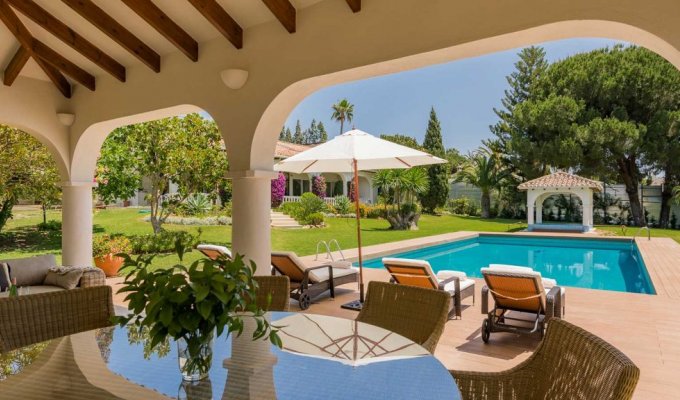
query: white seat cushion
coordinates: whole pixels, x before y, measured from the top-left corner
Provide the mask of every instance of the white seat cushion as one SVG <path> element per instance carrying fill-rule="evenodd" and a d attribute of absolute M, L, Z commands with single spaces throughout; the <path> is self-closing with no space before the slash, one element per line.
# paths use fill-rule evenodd
<path fill-rule="evenodd" d="M 339 260 L 337 261 L 333 261 L 329 263 L 333 268 L 342 268 L 347 269 L 352 267 L 352 262 L 343 260 Z"/>
<path fill-rule="evenodd" d="M 494 270 L 509 271 L 526 272 L 533 271 L 533 269 L 529 267 L 503 264 L 490 264 L 488 269 Z"/>
<path fill-rule="evenodd" d="M 328 268 L 321 268 L 310 271 L 309 275 L 311 282 L 316 283 L 328 281 L 329 277 L 329 272 Z M 357 273 L 357 270 L 353 268 L 333 268 L 333 274 L 334 278 L 355 274 Z"/>
<path fill-rule="evenodd" d="M 466 279 L 467 277 L 465 273 L 460 271 L 447 270 L 444 270 L 437 272 L 436 276 L 439 281 L 445 280 L 450 278 L 453 277 L 457 277 L 461 279 Z"/>
<path fill-rule="evenodd" d="M 201 244 L 196 247 L 200 252 L 202 250 L 215 251 L 221 254 L 225 255 L 230 258 L 232 258 L 232 254 L 231 252 L 227 247 L 223 246 L 207 244 Z"/>
<path fill-rule="evenodd" d="M 470 279 L 461 279 L 460 282 L 460 289 L 461 291 L 469 287 L 474 286 L 475 282 L 474 280 Z M 453 281 L 448 283 L 444 286 L 444 290 L 448 292 L 453 295 L 454 293 L 455 295 L 455 281 Z"/>

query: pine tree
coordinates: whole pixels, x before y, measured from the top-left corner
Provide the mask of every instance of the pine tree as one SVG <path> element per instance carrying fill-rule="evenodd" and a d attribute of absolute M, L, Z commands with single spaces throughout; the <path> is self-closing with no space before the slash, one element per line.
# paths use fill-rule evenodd
<path fill-rule="evenodd" d="M 292 142 L 298 144 L 302 144 L 304 143 L 304 139 L 302 130 L 301 125 L 299 120 L 298 119 L 296 125 L 295 129 L 295 133 L 292 139 Z"/>
<path fill-rule="evenodd" d="M 328 135 L 322 122 L 320 120 L 317 125 L 317 129 L 319 133 L 319 143 L 325 143 L 328 139 Z"/>
<path fill-rule="evenodd" d="M 317 124 L 315 119 L 313 119 L 308 130 L 307 129 L 306 142 L 308 144 L 313 144 L 318 143 L 318 139 Z"/>
<path fill-rule="evenodd" d="M 280 141 L 285 141 L 285 134 L 286 128 L 287 127 L 283 126 L 280 133 L 279 138 Z"/>
<path fill-rule="evenodd" d="M 285 131 L 284 141 L 290 143 L 293 141 L 292 135 L 291 131 L 289 127 L 286 127 L 286 133 Z"/>
<path fill-rule="evenodd" d="M 429 180 L 429 185 L 428 190 L 419 196 L 423 207 L 426 212 L 433 213 L 437 207 L 445 206 L 449 193 L 448 174 L 448 166 L 445 164 L 438 164 L 427 167 L 427 173 Z M 423 149 L 433 155 L 441 158 L 445 158 L 445 149 L 443 144 L 440 123 L 433 107 L 430 114 L 428 125 L 423 144 Z"/>

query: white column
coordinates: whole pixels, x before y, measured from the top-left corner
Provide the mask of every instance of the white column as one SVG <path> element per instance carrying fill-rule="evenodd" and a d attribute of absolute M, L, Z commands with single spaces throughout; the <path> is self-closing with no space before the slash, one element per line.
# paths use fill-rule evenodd
<path fill-rule="evenodd" d="M 293 196 L 293 181 L 292 174 L 289 173 L 285 175 L 287 175 L 289 191 L 289 196 Z"/>
<path fill-rule="evenodd" d="M 93 204 L 92 193 L 92 189 L 94 185 L 92 182 L 66 182 L 62 184 L 62 265 L 84 267 L 93 265 L 92 250 Z"/>
<path fill-rule="evenodd" d="M 271 180 L 278 176 L 274 171 L 250 170 L 248 171 L 236 171 L 229 174 L 233 181 L 232 218 L 232 242 L 233 252 L 242 255 L 247 259 L 252 260 L 257 266 L 256 275 L 269 275 L 271 263 L 271 236 L 270 221 L 271 199 Z"/>
<path fill-rule="evenodd" d="M 543 208 L 543 198 L 539 197 L 537 200 L 535 208 L 536 210 L 536 215 L 535 219 L 537 224 L 541 224 L 542 222 Z"/>
<path fill-rule="evenodd" d="M 343 196 L 347 197 L 348 195 L 348 185 L 347 176 L 344 174 L 341 175 L 342 185 L 342 192 Z"/>
<path fill-rule="evenodd" d="M 532 225 L 535 223 L 534 220 L 534 205 L 532 204 L 528 204 L 527 207 L 527 211 L 528 225 Z"/>

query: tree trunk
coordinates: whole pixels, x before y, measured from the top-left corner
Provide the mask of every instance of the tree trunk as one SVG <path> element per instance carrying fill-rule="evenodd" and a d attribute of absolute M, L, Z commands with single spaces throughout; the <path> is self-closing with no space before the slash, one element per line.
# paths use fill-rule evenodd
<path fill-rule="evenodd" d="M 678 183 L 678 181 L 671 166 L 667 164 L 664 170 L 664 182 L 661 194 L 661 209 L 659 217 L 659 227 L 664 228 L 668 228 L 670 224 L 671 208 L 673 196 L 673 189 Z"/>
<path fill-rule="evenodd" d="M 618 160 L 619 174 L 624 183 L 626 192 L 629 198 L 630 212 L 635 226 L 643 226 L 647 224 L 640 200 L 639 191 L 639 186 L 640 182 L 638 169 L 635 156 L 633 154 L 632 156 L 624 158 Z"/>
<path fill-rule="evenodd" d="M 490 192 L 486 190 L 482 190 L 481 201 L 481 217 L 487 219 L 490 217 L 490 211 L 491 205 L 490 196 Z"/>
<path fill-rule="evenodd" d="M 42 210 L 43 218 L 43 224 L 46 224 L 47 222 L 47 208 L 45 203 L 43 202 L 41 206 Z"/>
<path fill-rule="evenodd" d="M 2 203 L 0 210 L 0 230 L 1 232 L 7 222 L 12 216 L 12 210 L 16 202 L 14 198 L 10 197 L 9 199 L 5 199 Z"/>

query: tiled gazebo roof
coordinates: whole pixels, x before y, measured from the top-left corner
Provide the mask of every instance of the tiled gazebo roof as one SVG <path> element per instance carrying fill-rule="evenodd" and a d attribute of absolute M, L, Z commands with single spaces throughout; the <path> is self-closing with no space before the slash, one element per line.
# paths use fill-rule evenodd
<path fill-rule="evenodd" d="M 518 190 L 541 189 L 557 189 L 580 188 L 589 188 L 597 192 L 603 191 L 603 187 L 601 182 L 564 172 L 555 172 L 555 173 L 531 180 L 523 183 L 518 186 Z"/>

